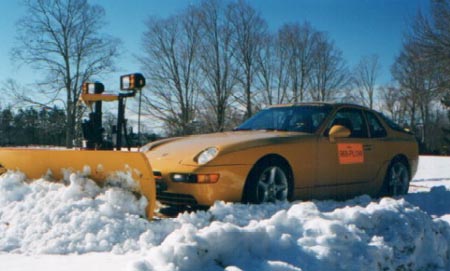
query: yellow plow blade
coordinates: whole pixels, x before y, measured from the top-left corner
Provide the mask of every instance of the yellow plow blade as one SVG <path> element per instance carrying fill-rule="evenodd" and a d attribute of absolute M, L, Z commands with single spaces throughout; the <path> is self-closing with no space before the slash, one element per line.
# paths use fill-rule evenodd
<path fill-rule="evenodd" d="M 95 181 L 101 186 L 109 178 L 113 178 L 116 173 L 121 172 L 129 173 L 133 179 L 137 184 L 137 192 L 146 197 L 148 201 L 146 212 L 148 219 L 152 219 L 156 202 L 156 188 L 152 169 L 149 162 L 143 153 L 137 152 L 105 151 L 71 150 L 26 149 L 0 148 L 0 167 L 3 171 L 10 170 L 18 170 L 26 174 L 29 179 L 35 179 L 47 176 L 50 169 L 52 177 L 58 180 L 63 179 L 63 170 L 69 170 L 73 172 L 84 172 L 87 165 L 90 169 L 90 174 L 87 176 Z"/>

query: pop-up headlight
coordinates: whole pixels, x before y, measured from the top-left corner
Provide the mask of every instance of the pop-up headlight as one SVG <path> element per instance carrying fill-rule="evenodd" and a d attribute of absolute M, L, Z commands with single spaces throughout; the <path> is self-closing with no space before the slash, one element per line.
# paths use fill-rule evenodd
<path fill-rule="evenodd" d="M 218 149 L 215 147 L 209 147 L 201 152 L 197 157 L 197 163 L 201 165 L 203 165 L 209 162 L 216 157 L 218 153 Z"/>

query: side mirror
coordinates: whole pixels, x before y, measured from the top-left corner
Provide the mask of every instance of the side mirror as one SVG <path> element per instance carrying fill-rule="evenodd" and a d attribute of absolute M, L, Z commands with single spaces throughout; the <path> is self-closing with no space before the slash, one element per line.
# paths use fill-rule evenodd
<path fill-rule="evenodd" d="M 329 136 L 330 142 L 334 143 L 336 138 L 346 138 L 350 136 L 351 132 L 349 129 L 344 126 L 340 125 L 335 125 L 333 126 L 332 126 L 329 132 Z"/>

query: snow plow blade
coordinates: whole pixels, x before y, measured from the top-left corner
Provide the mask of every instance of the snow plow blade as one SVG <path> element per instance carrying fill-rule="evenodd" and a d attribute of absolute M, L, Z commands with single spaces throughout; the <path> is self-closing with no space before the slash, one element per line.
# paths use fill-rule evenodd
<path fill-rule="evenodd" d="M 131 176 L 136 184 L 133 191 L 147 198 L 148 202 L 146 212 L 148 220 L 153 218 L 156 201 L 156 188 L 153 173 L 150 164 L 144 154 L 139 152 L 104 151 L 84 150 L 66 150 L 28 149 L 0 148 L 0 175 L 8 170 L 18 170 L 22 172 L 30 179 L 35 179 L 47 176 L 57 180 L 62 180 L 64 177 L 64 171 L 88 173 L 87 176 L 101 186 L 107 181 L 124 172 L 126 176 Z M 86 167 L 89 167 L 88 172 Z"/>

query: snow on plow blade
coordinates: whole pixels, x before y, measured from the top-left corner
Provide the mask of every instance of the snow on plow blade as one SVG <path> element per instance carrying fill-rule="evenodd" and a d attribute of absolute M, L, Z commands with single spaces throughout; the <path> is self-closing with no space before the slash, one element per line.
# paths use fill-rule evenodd
<path fill-rule="evenodd" d="M 90 170 L 88 177 L 96 181 L 99 185 L 103 185 L 106 181 L 122 173 L 130 174 L 136 185 L 134 191 L 146 197 L 148 201 L 148 205 L 146 211 L 148 219 L 152 219 L 155 206 L 156 195 L 154 178 L 150 164 L 144 154 L 139 152 L 103 151 L 73 150 L 24 149 L 4 148 L 0 148 L 0 169 L 4 172 L 7 170 L 18 170 L 24 173 L 29 179 L 35 179 L 47 176 L 51 173 L 51 177 L 58 180 L 63 179 L 63 171 L 68 170 L 72 172 L 86 172 L 86 165 Z"/>

